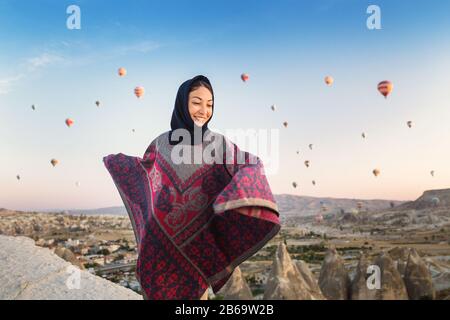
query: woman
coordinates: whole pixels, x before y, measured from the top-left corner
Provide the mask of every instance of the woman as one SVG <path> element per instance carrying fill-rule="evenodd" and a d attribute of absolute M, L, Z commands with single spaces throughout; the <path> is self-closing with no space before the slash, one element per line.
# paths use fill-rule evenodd
<path fill-rule="evenodd" d="M 209 80 L 203 76 L 197 76 L 182 83 L 178 91 L 171 121 L 171 130 L 160 135 L 150 144 L 142 158 L 125 155 L 121 153 L 108 155 L 103 160 L 121 196 L 130 218 L 137 243 L 138 253 L 136 276 L 141 285 L 144 299 L 205 299 L 210 284 L 215 294 L 223 286 L 237 266 L 255 253 L 277 234 L 280 228 L 278 209 L 264 174 L 263 165 L 257 157 L 243 151 L 225 137 L 208 129 L 207 125 L 212 118 L 214 107 L 214 94 Z"/>

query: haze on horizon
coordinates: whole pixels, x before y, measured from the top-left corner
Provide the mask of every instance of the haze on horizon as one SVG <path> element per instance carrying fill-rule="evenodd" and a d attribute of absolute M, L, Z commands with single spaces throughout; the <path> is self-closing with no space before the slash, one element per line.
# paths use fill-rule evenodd
<path fill-rule="evenodd" d="M 131 2 L 71 1 L 82 9 L 82 30 L 67 30 L 67 4 L 44 0 L 36 2 L 0 0 L 0 37 L 2 44 L 0 55 L 0 207 L 22 210 L 103 208 L 122 205 L 122 201 L 102 161 L 103 156 L 120 152 L 141 157 L 151 141 L 170 128 L 170 119 L 177 89 L 183 81 L 199 73 L 210 77 L 215 93 L 215 112 L 209 126 L 222 132 L 228 129 L 280 129 L 279 172 L 268 177 L 274 194 L 290 194 L 320 197 L 367 199 L 414 200 L 426 190 L 450 188 L 450 80 L 450 3 L 440 0 L 407 2 L 377 1 L 381 9 L 382 30 L 368 30 L 366 25 L 368 1 L 346 1 L 324 0 L 311 3 L 287 1 L 212 2 L 200 1 L 194 6 L 188 3 L 135 1 Z M 377 92 L 377 83 L 383 80 L 392 80 L 395 88 L 387 100 Z M 146 87 L 145 97 L 137 99 L 132 92 L 136 86 Z M 129 73 L 121 79 L 117 74 L 118 67 L 125 67 Z M 327 74 L 336 80 L 330 88 L 323 80 Z M 245 84 L 239 78 L 244 71 L 251 76 Z M 68 129 L 64 121 L 68 116 L 76 122 Z M 373 168 L 380 168 L 382 174 L 376 178 L 372 175 Z M 61 163 L 54 168 L 49 164 L 53 157 Z M 413 129 L 406 126 L 408 120 L 414 121 Z M 277 105 L 276 113 L 270 110 L 272 103 Z M 306 159 L 312 163 L 309 169 L 303 163 Z M 100 107 L 95 106 L 96 99 L 102 102 Z"/>

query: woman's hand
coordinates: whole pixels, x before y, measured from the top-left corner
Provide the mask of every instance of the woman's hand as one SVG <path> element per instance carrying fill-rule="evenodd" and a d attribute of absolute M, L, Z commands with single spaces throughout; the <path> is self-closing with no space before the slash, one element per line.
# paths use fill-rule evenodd
<path fill-rule="evenodd" d="M 244 215 L 245 215 L 253 217 L 259 217 L 261 210 L 259 207 L 253 206 L 249 206 L 245 207 L 242 207 L 234 209 L 234 211 L 236 211 Z"/>

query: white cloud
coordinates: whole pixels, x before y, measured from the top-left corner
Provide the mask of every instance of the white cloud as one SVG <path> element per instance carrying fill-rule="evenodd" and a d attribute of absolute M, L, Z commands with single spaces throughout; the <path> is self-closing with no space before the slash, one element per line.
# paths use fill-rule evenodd
<path fill-rule="evenodd" d="M 13 85 L 19 80 L 25 76 L 23 74 L 19 74 L 17 75 L 12 77 L 1 79 L 0 80 L 0 95 L 9 93 L 10 92 Z"/>
<path fill-rule="evenodd" d="M 115 52 L 120 55 L 122 55 L 136 52 L 137 53 L 147 53 L 155 50 L 159 48 L 160 48 L 160 44 L 157 43 L 152 41 L 144 41 L 136 43 L 125 46 L 120 46 L 116 48 Z"/>
<path fill-rule="evenodd" d="M 44 67 L 53 64 L 64 61 L 65 59 L 58 55 L 49 53 L 43 53 L 41 55 L 27 59 L 27 64 L 29 72 L 30 71 L 35 71 L 36 69 Z"/>

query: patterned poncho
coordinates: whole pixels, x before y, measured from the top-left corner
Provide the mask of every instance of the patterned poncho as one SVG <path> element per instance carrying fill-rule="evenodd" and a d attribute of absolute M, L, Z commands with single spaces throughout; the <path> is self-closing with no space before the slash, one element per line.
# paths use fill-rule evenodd
<path fill-rule="evenodd" d="M 236 145 L 222 135 L 216 133 L 222 153 L 217 154 L 223 161 L 175 164 L 172 157 L 175 148 L 168 143 L 167 131 L 152 142 L 142 158 L 125 155 L 121 153 L 108 155 L 103 160 L 120 194 L 131 220 L 138 248 L 138 257 L 136 269 L 136 277 L 140 284 L 145 299 L 199 299 L 210 285 L 216 294 L 229 278 L 236 267 L 255 253 L 277 234 L 280 228 L 278 209 L 265 176 L 262 163 L 259 158 L 240 150 Z M 203 141 L 202 148 L 208 147 L 208 141 Z"/>

